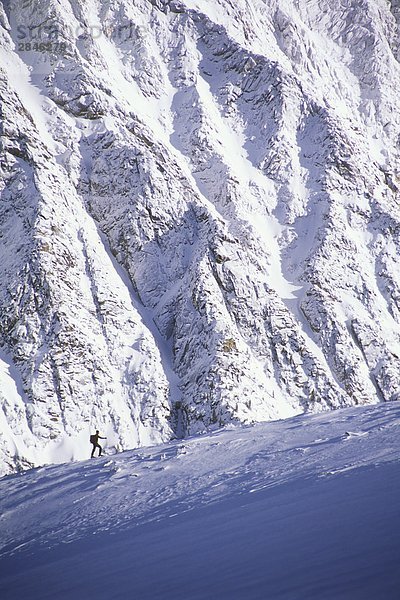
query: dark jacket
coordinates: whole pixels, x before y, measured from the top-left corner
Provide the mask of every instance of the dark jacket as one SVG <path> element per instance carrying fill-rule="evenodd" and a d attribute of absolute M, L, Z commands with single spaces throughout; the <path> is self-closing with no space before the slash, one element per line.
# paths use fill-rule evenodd
<path fill-rule="evenodd" d="M 93 434 L 91 437 L 91 443 L 97 445 L 99 439 L 106 439 L 106 438 L 101 436 L 98 434 Z"/>

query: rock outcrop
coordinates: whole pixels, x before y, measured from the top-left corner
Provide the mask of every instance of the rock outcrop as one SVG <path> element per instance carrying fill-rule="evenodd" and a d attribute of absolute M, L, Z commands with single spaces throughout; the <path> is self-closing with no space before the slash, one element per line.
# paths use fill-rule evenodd
<path fill-rule="evenodd" d="M 0 449 L 3 473 L 47 462 L 87 457 L 88 432 L 97 426 L 108 437 L 108 446 L 120 450 L 199 432 L 226 424 L 282 418 L 301 412 L 400 399 L 400 184 L 399 157 L 400 123 L 399 6 L 383 0 L 301 1 L 225 0 L 105 0 L 13 0 L 0 7 L 1 59 L 0 347 Z"/>

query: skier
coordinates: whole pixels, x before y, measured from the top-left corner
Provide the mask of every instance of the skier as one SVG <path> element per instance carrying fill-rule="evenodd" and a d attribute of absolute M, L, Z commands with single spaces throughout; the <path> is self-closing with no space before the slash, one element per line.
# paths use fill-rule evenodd
<path fill-rule="evenodd" d="M 97 430 L 96 429 L 96 433 L 90 436 L 90 442 L 92 443 L 93 447 L 91 454 L 91 458 L 95 457 L 94 456 L 95 448 L 99 448 L 99 456 L 101 456 L 102 452 L 102 447 L 99 445 L 98 440 L 101 439 L 106 439 L 106 437 L 103 437 L 99 435 L 99 431 Z"/>

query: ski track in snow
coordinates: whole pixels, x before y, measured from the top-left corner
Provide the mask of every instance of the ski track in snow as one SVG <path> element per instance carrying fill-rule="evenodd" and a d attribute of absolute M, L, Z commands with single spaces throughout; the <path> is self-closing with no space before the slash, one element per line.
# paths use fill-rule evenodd
<path fill-rule="evenodd" d="M 380 589 L 386 600 L 398 598 L 400 580 L 398 561 L 400 552 L 398 495 L 400 488 L 398 429 L 400 424 L 400 403 L 393 403 L 365 408 L 355 408 L 251 426 L 231 427 L 206 435 L 84 462 L 39 468 L 22 474 L 7 476 L 0 480 L 0 596 L 7 600 L 27 595 L 33 599 L 82 597 L 88 589 L 95 598 L 237 598 L 323 598 L 373 600 Z"/>

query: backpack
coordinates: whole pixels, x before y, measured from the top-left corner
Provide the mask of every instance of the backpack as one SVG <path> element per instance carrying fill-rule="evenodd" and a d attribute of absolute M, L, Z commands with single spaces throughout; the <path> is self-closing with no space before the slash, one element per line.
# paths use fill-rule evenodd
<path fill-rule="evenodd" d="M 97 436 L 95 434 L 91 434 L 93 435 L 90 435 L 90 443 L 95 444 L 97 443 Z"/>

